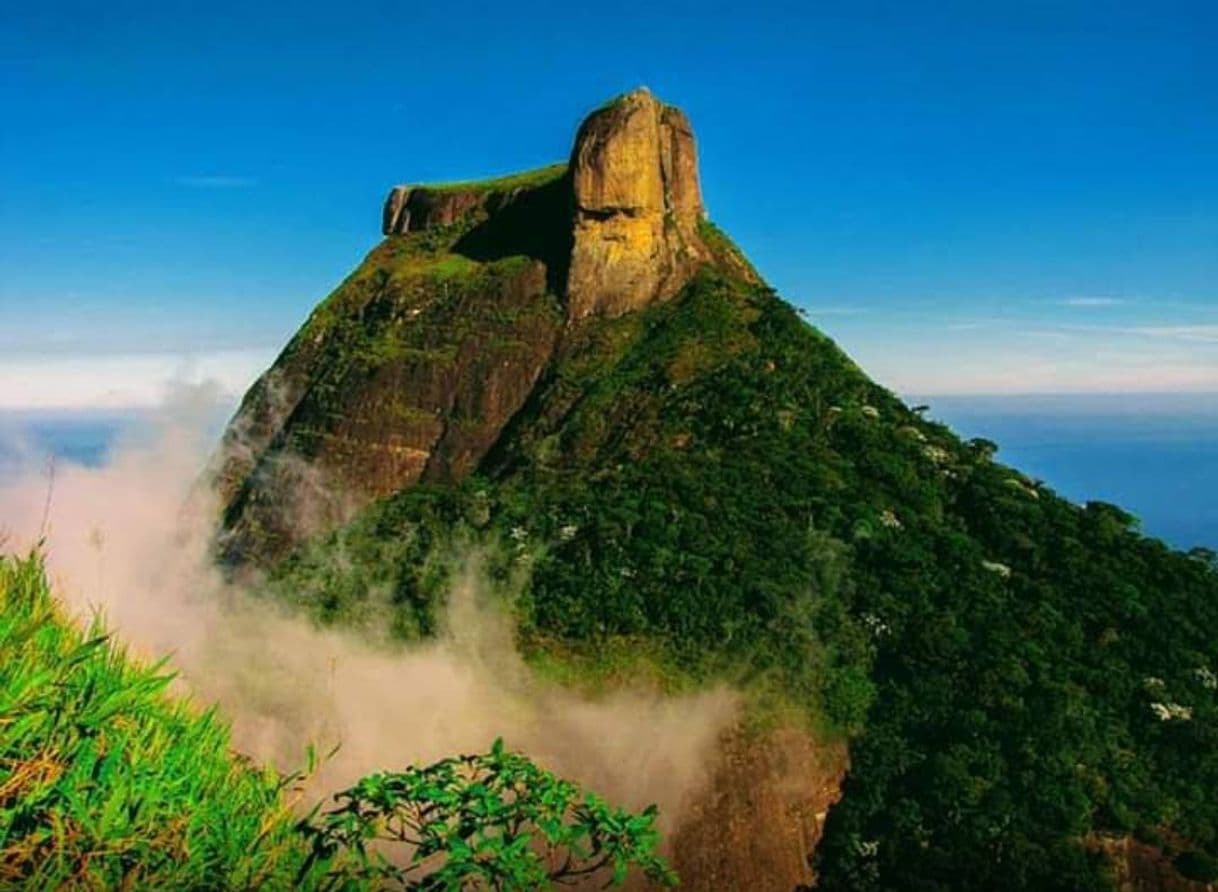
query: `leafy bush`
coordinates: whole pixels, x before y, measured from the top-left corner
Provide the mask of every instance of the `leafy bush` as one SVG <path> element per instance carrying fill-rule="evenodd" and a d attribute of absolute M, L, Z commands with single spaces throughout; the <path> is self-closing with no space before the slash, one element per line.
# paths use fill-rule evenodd
<path fill-rule="evenodd" d="M 356 862 L 331 874 L 321 888 L 340 888 L 355 880 L 378 888 L 531 890 L 580 881 L 620 884 L 635 865 L 650 879 L 667 886 L 676 885 L 675 875 L 655 853 L 659 837 L 654 827 L 655 807 L 635 816 L 543 770 L 521 755 L 506 750 L 498 739 L 487 754 L 452 757 L 423 768 L 371 775 L 335 797 L 340 806 L 321 813 L 316 811 L 301 824 L 313 850 L 301 872 L 329 863 L 340 851 L 353 852 Z"/>

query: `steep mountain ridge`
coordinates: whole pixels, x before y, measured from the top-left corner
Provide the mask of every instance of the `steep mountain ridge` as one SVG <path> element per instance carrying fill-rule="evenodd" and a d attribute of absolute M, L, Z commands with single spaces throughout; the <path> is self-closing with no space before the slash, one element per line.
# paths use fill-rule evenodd
<path fill-rule="evenodd" d="M 225 438 L 218 480 L 226 505 L 220 546 L 231 565 L 261 564 L 269 591 L 329 622 L 386 622 L 403 638 L 431 634 L 445 590 L 441 554 L 473 541 L 494 548 L 490 570 L 512 600 L 522 648 L 536 669 L 592 688 L 644 679 L 672 689 L 727 680 L 749 703 L 743 725 L 725 740 L 717 778 L 674 834 L 674 858 L 689 888 L 791 889 L 814 878 L 795 846 L 814 856 L 824 889 L 1103 889 L 1118 877 L 1218 877 L 1218 713 L 1217 576 L 1211 556 L 1179 554 L 1137 532 L 1133 519 L 1111 505 L 1075 505 L 993 459 L 993 443 L 962 440 L 885 391 L 763 284 L 734 245 L 703 217 L 692 139 L 685 117 L 639 90 L 598 109 L 579 130 L 570 164 L 485 183 L 394 189 L 385 206 L 386 239 L 316 311 L 244 401 Z M 1149 850 L 1164 870 L 1125 864 L 1115 875 L 1103 853 L 1142 860 Z"/>

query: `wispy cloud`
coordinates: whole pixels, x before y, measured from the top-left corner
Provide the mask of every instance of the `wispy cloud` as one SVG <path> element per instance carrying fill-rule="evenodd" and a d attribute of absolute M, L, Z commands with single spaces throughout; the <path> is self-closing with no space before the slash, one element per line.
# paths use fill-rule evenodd
<path fill-rule="evenodd" d="M 1128 303 L 1125 299 L 1113 297 L 1101 296 L 1074 296 L 1060 301 L 1060 305 L 1079 308 L 1101 308 L 1122 305 Z"/>
<path fill-rule="evenodd" d="M 1073 336 L 1072 332 L 1064 330 L 1048 328 L 1031 328 L 1016 330 L 1012 333 L 1020 336 L 1030 338 L 1061 343 L 1071 340 Z"/>
<path fill-rule="evenodd" d="M 174 353 L 24 357 L 0 356 L 0 409 L 37 409 L 126 408 L 156 406 L 163 398 L 165 388 L 174 383 L 212 381 L 225 395 L 232 396 L 242 393 L 274 356 L 274 349 L 217 351 L 193 355 Z"/>
<path fill-rule="evenodd" d="M 1218 325 L 1210 324 L 1190 325 L 1144 326 L 1137 327 L 1127 330 L 1132 333 L 1153 337 L 1158 337 L 1202 343 L 1218 343 Z"/>
<path fill-rule="evenodd" d="M 1041 328 L 1064 333 L 1072 333 L 1102 337 L 1131 337 L 1150 338 L 1206 344 L 1218 344 L 1218 324 L 1196 324 L 1182 323 L 1172 324 L 1129 325 L 1124 326 L 1071 324 L 1051 325 Z"/>
<path fill-rule="evenodd" d="M 978 331 L 993 328 L 1003 324 L 1003 320 L 992 320 L 961 321 L 946 323 L 944 327 L 946 331 L 963 332 Z"/>
<path fill-rule="evenodd" d="M 181 186 L 198 189 L 233 189 L 248 188 L 258 185 L 258 179 L 246 176 L 222 175 L 196 175 L 178 177 L 175 182 Z"/>
<path fill-rule="evenodd" d="M 1065 340 L 1075 336 L 1087 336 L 1093 338 L 1149 338 L 1205 344 L 1218 344 L 1218 324 L 1206 323 L 1149 324 L 1143 325 L 1119 325 L 1046 322 L 1029 327 L 1016 320 L 993 320 L 988 322 L 980 321 L 946 323 L 943 327 L 945 331 L 956 332 L 979 331 L 985 329 L 1004 331 L 1014 336 L 1032 337 Z"/>
<path fill-rule="evenodd" d="M 899 334 L 887 329 L 845 331 L 839 341 L 867 370 L 897 390 L 920 393 L 1119 392 L 1218 392 L 1218 324 L 1211 321 L 1168 316 L 1113 324 L 1058 321 L 1063 317 L 1033 320 L 1018 316 L 1007 318 L 966 318 L 931 320 Z"/>

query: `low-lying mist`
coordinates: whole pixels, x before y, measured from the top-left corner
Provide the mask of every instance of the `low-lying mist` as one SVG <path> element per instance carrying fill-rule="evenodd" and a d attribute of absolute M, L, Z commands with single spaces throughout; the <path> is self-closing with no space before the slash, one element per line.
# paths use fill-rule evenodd
<path fill-rule="evenodd" d="M 118 640 L 143 659 L 170 655 L 179 690 L 201 705 L 216 703 L 233 726 L 235 748 L 287 771 L 302 766 L 306 744 L 339 748 L 314 777 L 307 792 L 312 801 L 372 771 L 429 762 L 454 753 L 486 750 L 496 736 L 545 765 L 631 809 L 655 802 L 668 829 L 708 779 L 719 736 L 734 720 L 737 699 L 726 688 L 674 698 L 636 689 L 590 700 L 533 676 L 517 652 L 511 618 L 487 599 L 478 553 L 466 555 L 454 575 L 442 635 L 426 643 L 392 648 L 358 639 L 350 632 L 321 628 L 228 582 L 208 556 L 215 513 L 196 483 L 214 445 L 215 397 L 206 389 L 179 389 L 155 416 L 155 434 L 117 445 L 108 461 L 98 469 L 56 462 L 26 451 L 21 471 L 0 484 L 0 526 L 8 550 L 25 550 L 45 538 L 44 554 L 55 591 L 68 608 L 83 619 L 99 609 Z"/>

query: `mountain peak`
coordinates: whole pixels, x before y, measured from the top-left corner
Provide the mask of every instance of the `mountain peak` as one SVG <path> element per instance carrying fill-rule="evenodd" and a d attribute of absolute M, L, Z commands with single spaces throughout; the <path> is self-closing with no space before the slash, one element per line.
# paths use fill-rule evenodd
<path fill-rule="evenodd" d="M 658 100 L 643 86 L 616 99 L 589 115 L 578 130 L 569 166 L 574 204 L 573 245 L 567 283 L 568 316 L 574 320 L 589 315 L 617 315 L 670 297 L 687 281 L 700 261 L 710 256 L 697 231 L 704 213 L 699 186 L 697 156 L 692 128 L 683 112 Z"/>
<path fill-rule="evenodd" d="M 695 140 L 688 118 L 678 108 L 664 104 L 643 86 L 615 98 L 589 114 L 578 129 L 567 167 L 555 165 L 525 173 L 483 181 L 437 185 L 395 186 L 390 191 L 383 209 L 382 232 L 390 237 L 443 227 L 480 217 L 492 218 L 520 205 L 533 193 L 561 178 L 564 194 L 560 212 L 568 217 L 559 222 L 570 250 L 561 259 L 566 271 L 560 282 L 569 322 L 593 315 L 616 316 L 673 296 L 712 254 L 699 235 L 699 224 L 705 213 L 701 198 Z"/>

